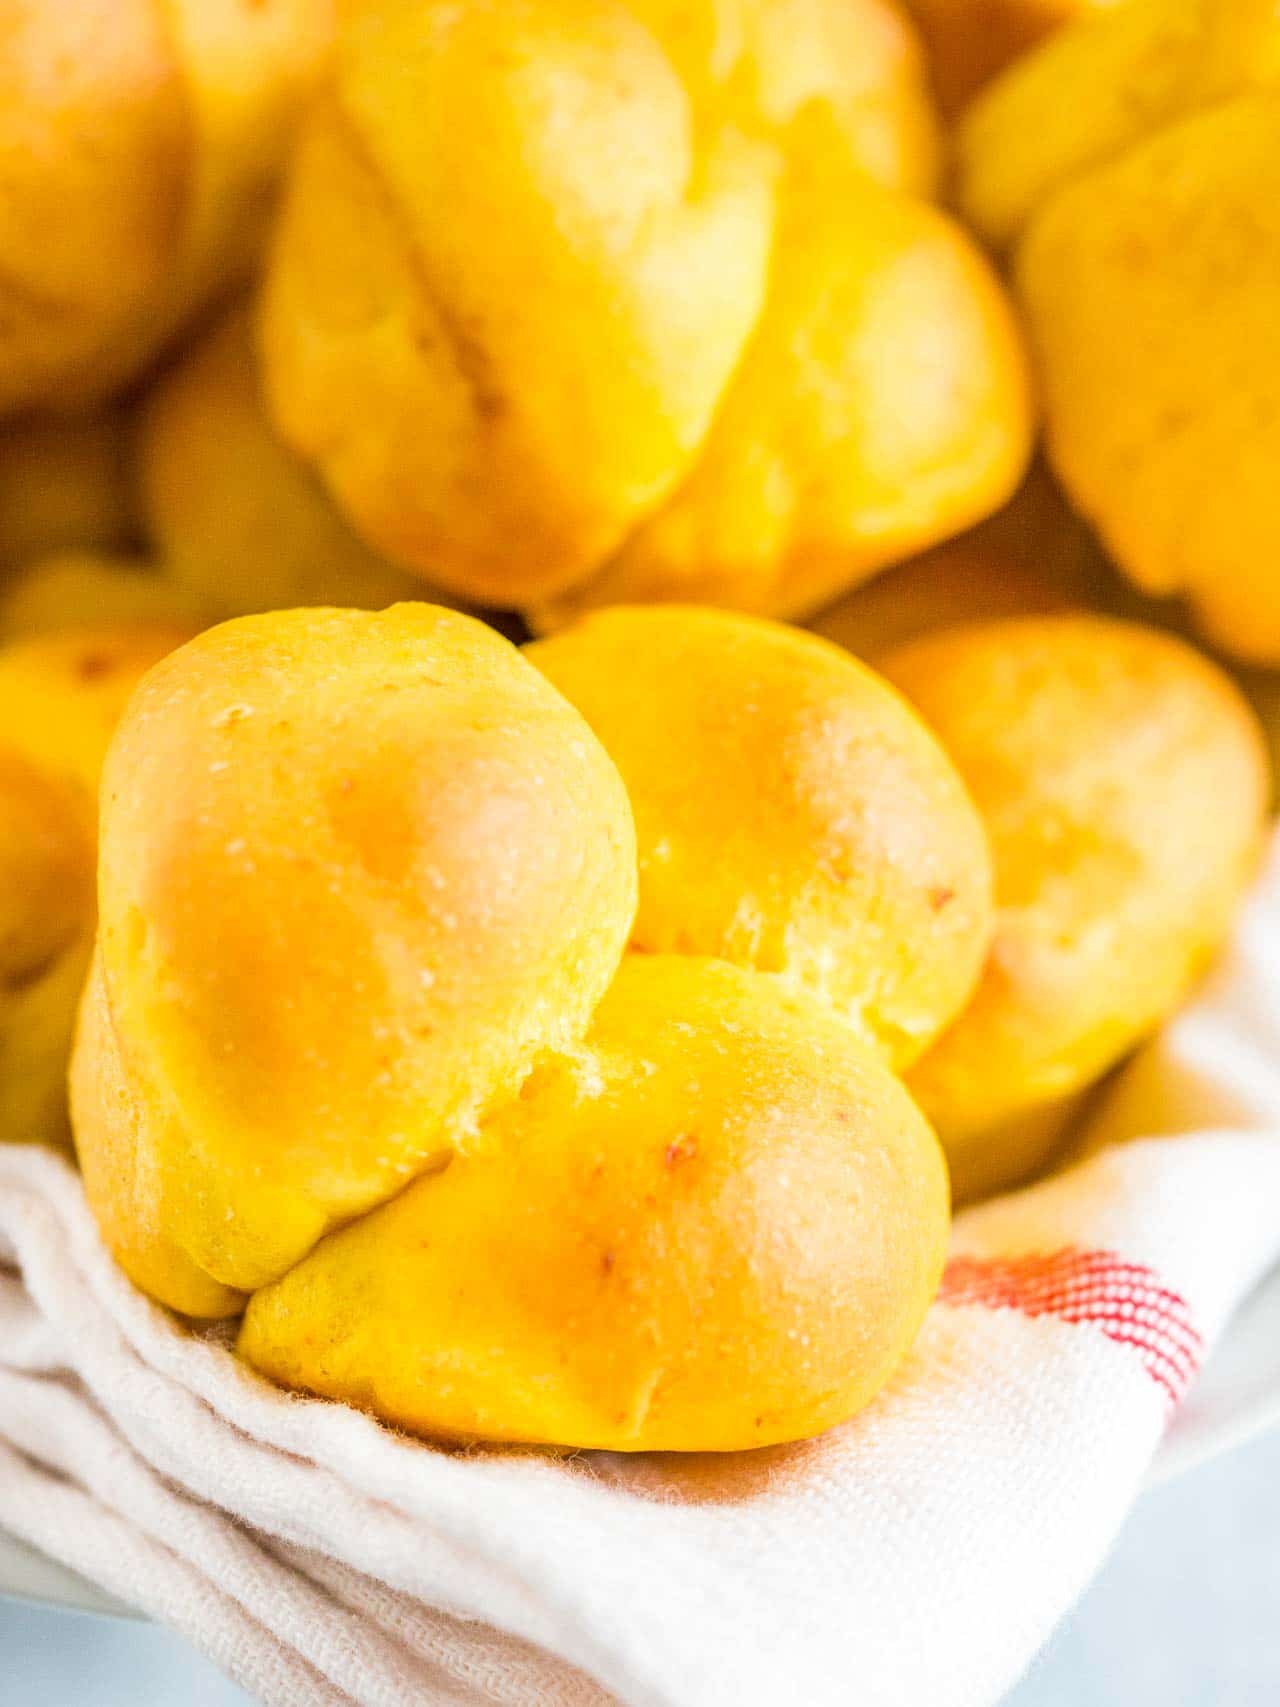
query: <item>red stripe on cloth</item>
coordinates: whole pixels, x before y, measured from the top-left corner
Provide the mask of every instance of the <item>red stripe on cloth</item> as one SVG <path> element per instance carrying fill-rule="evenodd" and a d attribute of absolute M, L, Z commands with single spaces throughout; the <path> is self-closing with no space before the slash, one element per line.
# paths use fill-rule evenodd
<path fill-rule="evenodd" d="M 1016 1310 L 1029 1317 L 1052 1316 L 1062 1321 L 1095 1327 L 1113 1341 L 1134 1349 L 1148 1375 L 1165 1393 L 1171 1405 L 1179 1403 L 1198 1368 L 1204 1347 L 1185 1299 L 1164 1285 L 1154 1271 L 1109 1252 L 1066 1248 L 1005 1259 L 954 1258 L 946 1267 L 938 1299 L 945 1304 Z"/>

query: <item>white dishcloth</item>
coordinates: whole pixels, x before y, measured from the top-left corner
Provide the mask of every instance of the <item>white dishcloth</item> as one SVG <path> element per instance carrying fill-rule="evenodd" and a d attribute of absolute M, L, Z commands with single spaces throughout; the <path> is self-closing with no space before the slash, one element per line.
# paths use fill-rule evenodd
<path fill-rule="evenodd" d="M 1103 1107 L 1093 1137 L 1117 1140 L 1052 1180 L 960 1216 L 946 1283 L 908 1363 L 882 1397 L 851 1423 L 809 1443 L 722 1458 L 441 1452 L 405 1439 L 345 1407 L 286 1397 L 237 1364 L 215 1334 L 191 1336 L 129 1285 L 102 1249 L 73 1171 L 52 1153 L 0 1148 L 0 1361 L 0 1524 L 182 1632 L 271 1707 L 592 1707 L 615 1700 L 641 1707 L 985 1707 L 1010 1686 L 1098 1567 L 1141 1485 L 1178 1398 L 1238 1303 L 1280 1254 L 1280 851 L 1276 850 L 1211 985 L 1125 1073 Z"/>

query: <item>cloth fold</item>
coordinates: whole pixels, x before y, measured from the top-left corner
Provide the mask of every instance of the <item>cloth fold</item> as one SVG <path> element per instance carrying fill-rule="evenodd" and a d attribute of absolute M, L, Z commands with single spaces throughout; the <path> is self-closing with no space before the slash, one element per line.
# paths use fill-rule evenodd
<path fill-rule="evenodd" d="M 271 1707 L 605 1707 L 779 1707 L 986 1707 L 1011 1685 L 1095 1571 L 1141 1486 L 1180 1398 L 1238 1304 L 1280 1255 L 1280 852 L 1275 849 L 1225 958 L 1205 990 L 1123 1074 L 1096 1114 L 1081 1159 L 1057 1177 L 959 1216 L 946 1281 L 906 1367 L 863 1415 L 814 1442 L 722 1457 L 446 1453 L 403 1438 L 347 1408 L 281 1395 L 235 1361 L 219 1332 L 189 1334 L 127 1283 L 102 1248 L 73 1171 L 54 1154 L 16 1147 L 0 1151 L 0 1525 L 180 1630 Z"/>

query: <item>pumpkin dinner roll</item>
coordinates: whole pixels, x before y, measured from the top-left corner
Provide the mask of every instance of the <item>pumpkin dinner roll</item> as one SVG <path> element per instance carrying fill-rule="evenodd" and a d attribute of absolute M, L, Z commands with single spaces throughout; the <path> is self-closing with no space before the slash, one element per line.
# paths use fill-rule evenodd
<path fill-rule="evenodd" d="M 243 618 L 206 632 L 151 672 L 118 731 L 103 777 L 98 951 L 72 1078 L 76 1138 L 89 1198 L 122 1265 L 153 1296 L 196 1315 L 234 1308 L 237 1294 L 279 1278 L 332 1226 L 371 1209 L 420 1173 L 481 1142 L 480 1122 L 493 1104 L 513 1096 L 540 1051 L 575 1043 L 616 969 L 635 911 L 635 849 L 629 802 L 615 769 L 584 722 L 507 641 L 474 620 L 430 605 L 401 605 L 379 614 L 319 609 Z"/>
<path fill-rule="evenodd" d="M 138 627 L 179 627 L 191 633 L 208 624 L 208 614 L 197 600 L 143 559 L 79 551 L 66 551 L 33 561 L 8 578 L 0 589 L 0 637 L 66 632 L 104 624 Z"/>
<path fill-rule="evenodd" d="M 0 649 L 0 746 L 9 747 L 41 770 L 70 778 L 83 792 L 92 806 L 96 802 L 103 763 L 115 729 L 143 674 L 189 637 L 190 631 L 176 624 L 123 624 L 81 626 L 61 633 L 16 639 Z"/>
<path fill-rule="evenodd" d="M 824 1000 L 899 1068 L 917 1056 L 969 998 L 981 968 L 991 931 L 990 866 L 984 830 L 959 776 L 933 736 L 887 683 L 825 640 L 762 619 L 692 607 L 619 607 L 592 614 L 561 634 L 529 646 L 526 654 L 585 716 L 616 763 L 632 797 L 640 853 L 640 896 L 632 943 L 640 950 L 714 956 L 778 977 Z"/>
<path fill-rule="evenodd" d="M 258 253 L 298 106 L 332 37 L 333 0 L 0 0 L 0 414 L 26 408 L 74 408 L 93 403 L 130 380 L 197 313 L 245 277 Z"/>
<path fill-rule="evenodd" d="M 322 1242 L 300 1264 L 250 1300 L 238 1342 L 242 1357 L 281 1383 L 363 1406 L 411 1431 L 452 1440 L 500 1440 L 615 1449 L 729 1450 L 809 1436 L 849 1416 L 881 1387 L 910 1347 L 941 1274 L 948 1222 L 946 1174 L 936 1141 L 899 1082 L 825 1010 L 758 975 L 696 957 L 628 955 L 580 1048 L 544 1059 L 518 1098 L 495 1111 L 483 1145 Z"/>
<path fill-rule="evenodd" d="M 99 628 L 0 648 L 0 1141 L 68 1140 L 66 1075 L 76 1012 L 92 945 L 95 907 L 95 808 L 98 774 L 110 732 L 141 674 L 184 636 L 176 632 Z"/>
<path fill-rule="evenodd" d="M 276 436 L 265 413 L 260 395 L 249 307 L 243 302 L 224 315 L 154 384 L 140 409 L 138 475 L 143 520 L 166 580 L 205 610 L 209 620 L 298 605 L 329 604 L 374 608 L 428 594 L 421 579 L 395 569 L 366 548 L 344 522 L 314 472 Z"/>
<path fill-rule="evenodd" d="M 1002 249 L 1014 244 L 1060 191 L 1123 157 L 1164 129 L 1257 88 L 1275 87 L 1280 76 L 1280 19 L 1271 0 L 1123 0 L 1063 29 L 1021 60 L 971 107 L 957 133 L 957 191 L 965 214 L 988 241 Z"/>
<path fill-rule="evenodd" d="M 91 800 L 68 777 L 44 771 L 7 746 L 0 746 L 0 1142 L 65 1141 L 68 1135 L 65 1081 L 75 1015 L 92 941 L 95 851 Z"/>
<path fill-rule="evenodd" d="M 692 0 L 622 0 L 628 11 L 650 31 L 679 75 L 697 109 L 781 144 L 805 174 L 819 175 L 833 168 L 851 170 L 900 189 L 928 195 L 936 186 L 940 165 L 940 140 L 919 43 L 894 0 Z"/>
<path fill-rule="evenodd" d="M 1016 67 L 976 104 L 962 131 L 960 196 L 981 230 L 1012 251 L 1013 270 L 1041 383 L 1048 455 L 1074 504 L 1096 529 L 1116 563 L 1143 592 L 1185 597 L 1208 639 L 1229 653 L 1257 663 L 1280 663 L 1280 510 L 1275 501 L 1275 470 L 1280 451 L 1280 13 L 1271 0 L 1134 0 L 1088 24 L 1065 31 Z"/>
<path fill-rule="evenodd" d="M 995 862 L 996 928 L 984 975 L 969 1006 L 907 1075 L 908 1086 L 935 1125 L 948 1154 L 958 1200 L 1009 1183 L 1036 1167 L 1058 1134 L 1053 1109 L 1097 1078 L 1175 1008 L 1220 942 L 1258 854 L 1268 793 L 1267 766 L 1259 730 L 1241 696 L 1223 672 L 1178 639 L 1153 629 L 1091 616 L 1045 616 L 954 628 L 911 644 L 883 660 L 886 675 L 912 700 L 953 757 L 987 823 Z"/>
<path fill-rule="evenodd" d="M 1030 453 L 1031 409 L 1021 343 L 1001 287 L 975 245 L 939 209 L 853 174 L 790 184 L 779 226 L 764 317 L 706 435 L 698 461 L 680 487 L 635 529 L 591 580 L 530 608 L 529 619 L 538 630 L 554 629 L 584 609 L 615 603 L 696 599 L 773 616 L 800 618 L 889 565 L 974 523 L 1004 502 L 1018 484 Z"/>
<path fill-rule="evenodd" d="M 696 598 L 777 615 L 813 610 L 849 583 L 980 518 L 1013 491 L 1030 450 L 1031 408 L 1020 336 L 995 273 L 964 230 L 923 199 L 934 172 L 932 124 L 916 43 L 897 9 L 878 0 L 364 0 L 343 19 L 331 68 L 293 161 L 264 291 L 261 327 L 268 406 L 281 433 L 318 471 L 369 545 L 468 599 L 526 608 L 536 628 L 558 627 L 590 603 Z"/>

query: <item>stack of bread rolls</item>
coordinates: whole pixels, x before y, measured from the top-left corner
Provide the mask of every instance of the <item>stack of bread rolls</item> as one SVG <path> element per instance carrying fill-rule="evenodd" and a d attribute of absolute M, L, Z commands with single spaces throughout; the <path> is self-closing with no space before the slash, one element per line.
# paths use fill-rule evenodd
<path fill-rule="evenodd" d="M 1276 335 L 1279 35 L 1261 0 L 523 0 L 0 0 L 0 1139 L 73 1145 L 102 1238 L 135 1285 L 190 1323 L 233 1323 L 240 1356 L 267 1380 L 354 1405 L 428 1440 L 624 1450 L 738 1450 L 816 1434 L 871 1402 L 908 1354 L 943 1271 L 951 1205 L 1017 1186 L 1062 1160 L 1094 1088 L 1185 999 L 1226 933 L 1257 859 L 1272 789 L 1263 735 L 1234 675 L 1190 637 L 1261 666 L 1280 661 L 1269 460 L 1280 388 Z M 1280 730 L 1280 687 L 1255 667 L 1244 684 Z"/>
<path fill-rule="evenodd" d="M 958 765 L 889 683 L 824 639 L 768 622 L 699 608 L 616 607 L 520 652 L 470 617 L 417 603 L 379 614 L 298 611 L 228 622 L 153 669 L 126 712 L 104 772 L 98 939 L 72 1075 L 76 1139 L 90 1202 L 119 1261 L 153 1296 L 194 1317 L 242 1315 L 241 1354 L 280 1382 L 349 1401 L 430 1437 L 617 1448 L 733 1449 L 794 1438 L 842 1421 L 878 1390 L 908 1349 L 940 1273 L 947 1228 L 946 1166 L 923 1107 L 964 1169 L 980 1134 L 1042 1111 L 1098 1074 L 1180 998 L 1248 876 L 1265 803 L 1264 766 L 1248 712 L 1224 678 L 1173 639 L 1076 617 L 961 630 L 902 653 L 891 668 L 956 752 Z M 1200 809 L 1209 774 L 1218 809 Z"/>
<path fill-rule="evenodd" d="M 979 520 L 1011 494 L 1029 454 L 1033 416 L 1024 351 L 1008 298 L 976 242 L 934 203 L 942 153 L 923 55 L 892 0 L 442 0 L 131 0 L 127 2 L 0 0 L 0 58 L 16 139 L 0 156 L 15 231 L 0 230 L 0 280 L 13 279 L 14 325 L 0 341 L 0 417 L 87 408 L 152 375 L 166 352 L 180 363 L 145 403 L 136 471 L 144 554 L 211 618 L 292 602 L 377 603 L 412 576 L 465 603 L 529 607 L 543 629 L 616 598 L 701 598 L 773 614 L 802 615 L 892 561 Z M 218 334 L 195 323 L 249 283 L 251 300 Z M 87 530 L 49 548 L 116 549 Z M 53 208 L 65 242 L 40 244 L 40 219 Z M 50 93 L 52 63 L 64 65 L 65 96 Z M 100 131 L 113 149 L 85 150 Z"/>
<path fill-rule="evenodd" d="M 246 1312 L 239 1344 L 252 1363 L 289 1383 L 353 1400 L 429 1435 L 617 1447 L 735 1448 L 785 1439 L 840 1421 L 880 1386 L 908 1348 L 939 1275 L 948 1217 L 945 1167 L 930 1130 L 893 1072 L 959 1009 L 978 974 L 989 925 L 989 866 L 978 816 L 941 749 L 896 694 L 858 664 L 812 636 L 717 613 L 618 612 L 528 658 L 475 620 L 414 604 L 376 616 L 329 611 L 241 619 L 198 639 L 151 673 L 121 726 L 104 775 L 99 938 L 73 1074 L 76 1138 L 90 1200 L 121 1263 L 151 1293 L 195 1316 Z M 585 699 L 617 678 L 613 622 L 645 681 L 603 740 L 553 683 L 573 671 Z M 687 633 L 689 699 L 653 725 L 665 636 Z M 850 815 L 850 788 L 895 804 L 890 814 Z M 881 905 L 902 939 L 875 949 Z M 734 818 L 754 787 L 761 829 Z M 708 863 L 700 890 L 666 875 Z M 681 786 L 662 786 L 678 737 Z"/>

